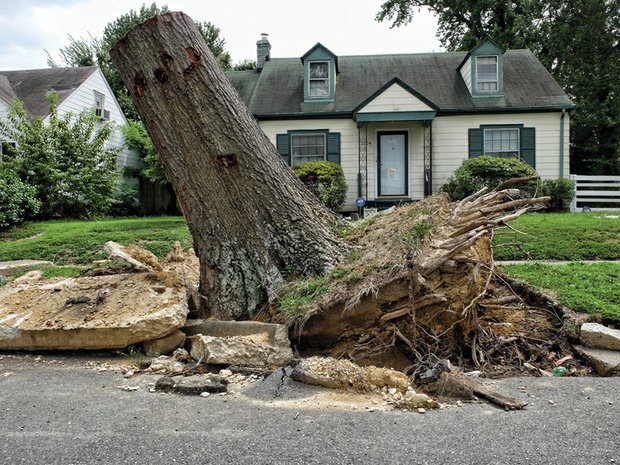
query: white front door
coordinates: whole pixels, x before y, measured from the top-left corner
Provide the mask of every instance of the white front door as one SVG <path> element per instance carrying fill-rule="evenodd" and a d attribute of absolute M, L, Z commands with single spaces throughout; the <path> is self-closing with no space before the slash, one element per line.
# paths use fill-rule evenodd
<path fill-rule="evenodd" d="M 378 168 L 379 172 L 378 187 L 379 196 L 407 196 L 407 182 L 408 178 L 407 171 L 407 147 L 408 145 L 406 132 L 401 131 L 399 132 L 378 132 Z"/>

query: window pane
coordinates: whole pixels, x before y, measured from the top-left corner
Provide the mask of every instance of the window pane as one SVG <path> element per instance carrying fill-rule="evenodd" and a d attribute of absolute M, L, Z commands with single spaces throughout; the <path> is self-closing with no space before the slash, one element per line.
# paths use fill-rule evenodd
<path fill-rule="evenodd" d="M 329 96 L 329 80 L 309 80 L 309 96 Z"/>
<path fill-rule="evenodd" d="M 291 136 L 292 157 L 293 156 L 292 165 L 304 162 L 311 161 L 323 161 L 325 158 L 326 147 L 325 149 L 325 134 L 295 134 Z"/>
<path fill-rule="evenodd" d="M 312 62 L 309 64 L 310 76 L 308 77 L 312 78 L 325 79 L 329 77 L 329 62 Z"/>
<path fill-rule="evenodd" d="M 485 155 L 498 156 L 504 157 L 519 156 L 519 129 L 516 128 L 512 129 L 484 129 L 484 151 Z"/>
<path fill-rule="evenodd" d="M 497 84 L 498 76 L 498 59 L 495 55 L 490 57 L 476 57 L 477 79 L 477 91 L 494 91 L 498 89 L 498 82 Z"/>

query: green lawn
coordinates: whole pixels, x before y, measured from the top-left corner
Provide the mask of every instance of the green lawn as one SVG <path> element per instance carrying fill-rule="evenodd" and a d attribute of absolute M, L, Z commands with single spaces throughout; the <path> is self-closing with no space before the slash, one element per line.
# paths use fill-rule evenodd
<path fill-rule="evenodd" d="M 30 223 L 8 232 L 0 233 L 0 261 L 26 259 L 51 260 L 57 265 L 78 265 L 90 263 L 94 260 L 107 258 L 102 246 L 111 239 L 124 245 L 136 244 L 149 250 L 161 258 L 170 251 L 175 241 L 179 240 L 185 249 L 191 247 L 191 239 L 184 218 L 178 217 L 157 217 L 122 219 L 108 219 L 89 221 L 53 221 Z"/>
<path fill-rule="evenodd" d="M 519 234 L 507 228 L 497 231 L 494 241 L 494 256 L 496 260 L 594 260 L 598 259 L 609 260 L 615 260 L 620 259 L 620 214 L 599 212 L 595 213 L 561 214 L 537 213 L 524 215 L 509 225 L 526 234 Z"/>
<path fill-rule="evenodd" d="M 105 242 L 112 240 L 124 245 L 137 244 L 151 251 L 161 259 L 178 239 L 185 249 L 191 247 L 191 238 L 183 217 L 149 217 L 129 219 L 108 219 L 92 221 L 52 221 L 31 223 L 0 234 L 0 260 L 36 259 L 49 260 L 58 265 L 70 265 L 63 268 L 51 267 L 44 269 L 46 275 L 73 275 L 80 272 L 80 265 L 86 265 L 97 259 L 107 258 L 102 248 Z M 527 234 L 518 234 L 506 229 L 497 232 L 495 239 L 495 259 L 500 260 L 520 259 L 563 260 L 620 259 L 620 219 L 604 213 L 574 214 L 528 214 L 513 222 L 512 226 Z M 553 291 L 561 303 L 573 309 L 599 315 L 620 322 L 620 263 L 599 263 L 595 264 L 573 263 L 566 265 L 544 265 L 532 263 L 525 265 L 512 265 L 503 267 L 508 274 L 521 278 L 533 285 Z M 508 243 L 520 243 L 520 248 L 504 245 Z"/>
<path fill-rule="evenodd" d="M 520 278 L 533 285 L 553 292 L 559 303 L 575 310 L 599 316 L 620 322 L 620 263 L 590 263 L 574 262 L 566 265 L 546 265 L 537 263 L 518 265 L 508 265 L 503 267 L 504 271 L 510 275 Z"/>

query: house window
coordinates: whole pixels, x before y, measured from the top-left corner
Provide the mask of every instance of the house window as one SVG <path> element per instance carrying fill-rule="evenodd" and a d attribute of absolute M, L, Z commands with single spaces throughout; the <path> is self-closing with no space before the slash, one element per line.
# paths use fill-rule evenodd
<path fill-rule="evenodd" d="M 518 128 L 503 128 L 501 129 L 484 129 L 484 155 L 494 156 L 507 158 L 512 157 L 520 158 L 520 136 Z"/>
<path fill-rule="evenodd" d="M 94 91 L 95 99 L 95 108 L 96 116 L 103 120 L 109 120 L 110 114 L 109 110 L 105 110 L 105 94 L 101 93 L 97 91 Z"/>
<path fill-rule="evenodd" d="M 311 97 L 330 97 L 330 65 L 329 61 L 309 61 L 308 94 Z"/>
<path fill-rule="evenodd" d="M 304 162 L 315 161 L 323 161 L 326 157 L 326 133 L 310 133 L 308 134 L 291 134 L 291 149 L 292 157 L 291 164 L 294 165 Z"/>
<path fill-rule="evenodd" d="M 477 86 L 477 91 L 485 92 L 486 91 L 498 91 L 498 56 L 480 56 L 476 57 L 477 79 L 476 78 Z"/>

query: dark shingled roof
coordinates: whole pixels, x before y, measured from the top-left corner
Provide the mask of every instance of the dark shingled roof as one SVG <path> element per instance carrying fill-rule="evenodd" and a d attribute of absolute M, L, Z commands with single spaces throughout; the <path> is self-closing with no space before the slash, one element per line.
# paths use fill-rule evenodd
<path fill-rule="evenodd" d="M 574 107 L 572 102 L 549 73 L 529 50 L 508 50 L 504 56 L 504 97 L 472 97 L 457 68 L 466 56 L 467 52 L 459 52 L 338 57 L 339 71 L 337 78 L 335 101 L 331 102 L 303 103 L 303 90 L 304 68 L 300 58 L 289 58 L 273 59 L 266 63 L 262 72 L 248 71 L 226 73 L 249 108 L 258 118 L 299 117 L 345 114 L 350 115 L 357 106 L 394 78 L 398 78 L 437 106 L 440 114 L 444 113 L 492 112 L 549 110 Z"/>
<path fill-rule="evenodd" d="M 12 88 L 8 79 L 4 76 L 0 75 L 0 98 L 6 102 L 10 104 L 13 100 L 17 98 Z"/>
<path fill-rule="evenodd" d="M 49 105 L 47 97 L 48 91 L 55 90 L 59 97 L 59 104 L 63 101 L 77 89 L 98 67 L 90 67 L 52 68 L 43 69 L 10 71 L 0 71 L 0 76 L 6 77 L 16 95 L 23 103 L 28 114 L 33 117 L 37 116 L 44 117 L 49 113 Z"/>

